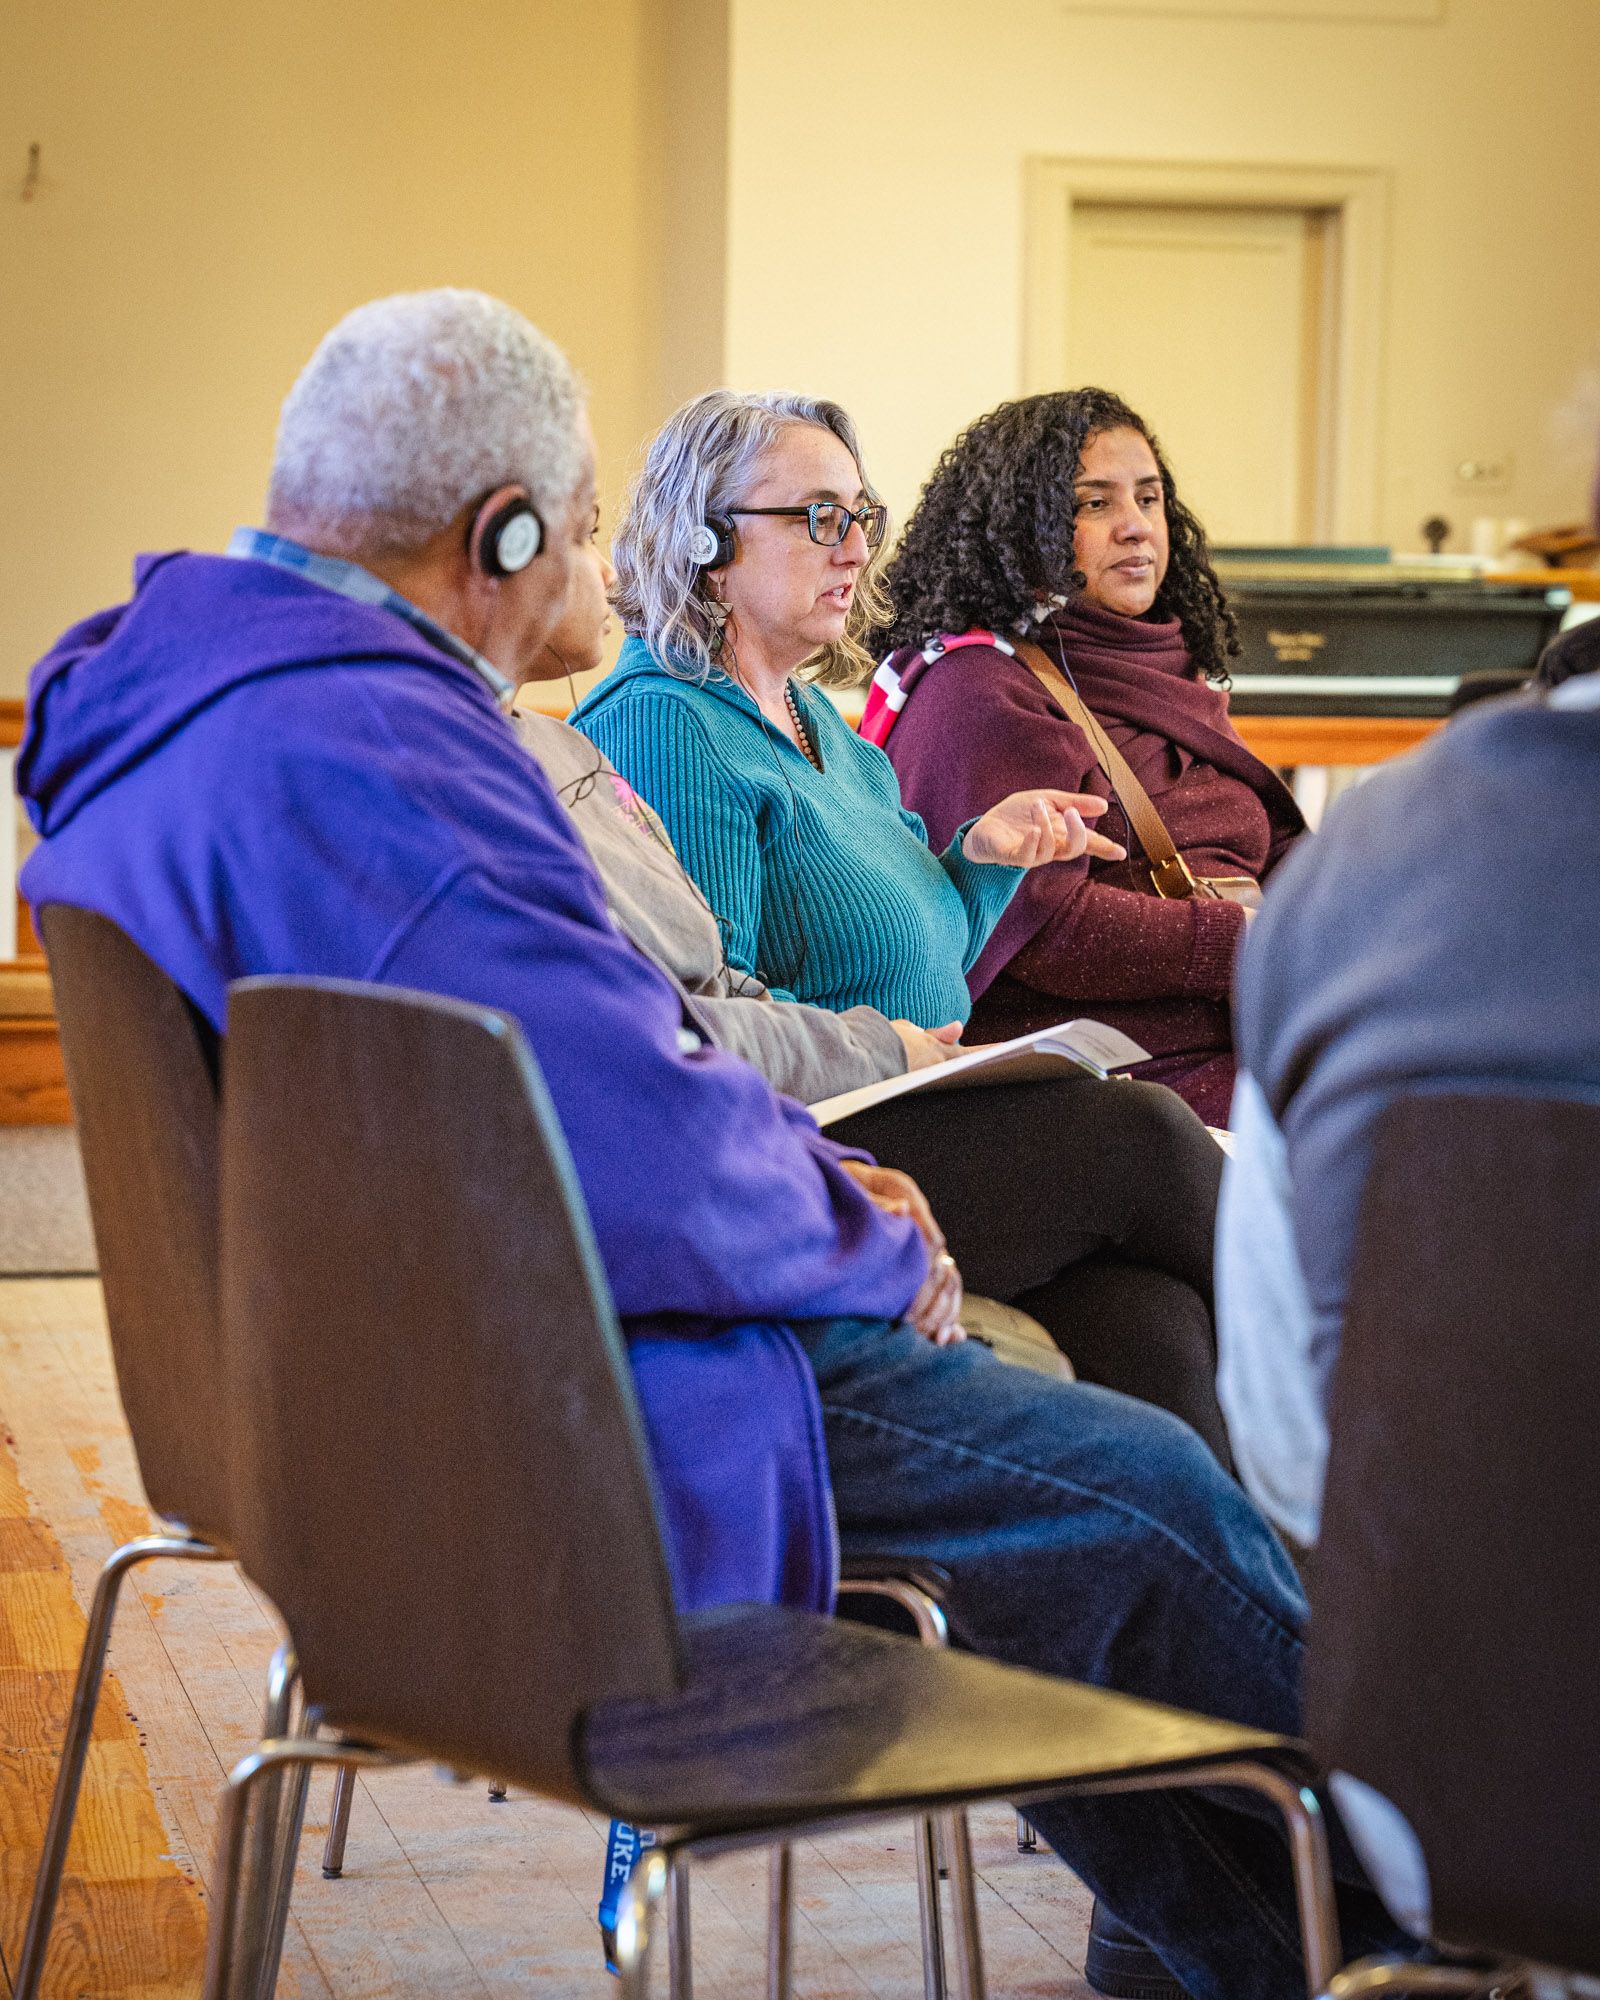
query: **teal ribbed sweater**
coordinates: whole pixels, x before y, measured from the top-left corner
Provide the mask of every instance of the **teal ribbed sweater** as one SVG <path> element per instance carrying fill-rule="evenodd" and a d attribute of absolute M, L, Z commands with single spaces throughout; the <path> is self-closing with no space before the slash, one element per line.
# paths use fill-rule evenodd
<path fill-rule="evenodd" d="M 795 684 L 796 699 L 824 768 L 819 772 L 783 734 L 768 724 L 749 695 L 723 673 L 700 685 L 666 672 L 637 637 L 628 639 L 615 670 L 580 704 L 571 717 L 661 816 L 684 864 L 722 921 L 729 964 L 758 973 L 775 994 L 838 1010 L 862 1003 L 929 1028 L 967 1018 L 971 1004 L 964 977 L 1014 893 L 1022 871 L 969 862 L 962 852 L 963 826 L 942 858 L 929 852 L 922 820 L 902 806 L 897 778 L 885 754 L 856 735 L 824 696 Z"/>

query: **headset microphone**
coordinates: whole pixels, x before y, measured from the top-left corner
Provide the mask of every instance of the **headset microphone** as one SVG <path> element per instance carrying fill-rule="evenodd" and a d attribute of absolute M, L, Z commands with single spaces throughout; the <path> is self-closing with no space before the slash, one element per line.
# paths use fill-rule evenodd
<path fill-rule="evenodd" d="M 1075 567 L 1069 575 L 1069 584 L 1072 589 L 1081 591 L 1085 588 L 1088 580 L 1085 573 Z"/>
<path fill-rule="evenodd" d="M 690 560 L 702 568 L 721 568 L 733 563 L 736 553 L 732 518 L 725 514 L 713 514 L 690 530 L 688 552 Z"/>
<path fill-rule="evenodd" d="M 485 517 L 480 517 L 473 540 L 478 564 L 483 573 L 493 578 L 509 577 L 526 568 L 541 551 L 544 541 L 543 523 L 526 495 L 514 495 Z"/>

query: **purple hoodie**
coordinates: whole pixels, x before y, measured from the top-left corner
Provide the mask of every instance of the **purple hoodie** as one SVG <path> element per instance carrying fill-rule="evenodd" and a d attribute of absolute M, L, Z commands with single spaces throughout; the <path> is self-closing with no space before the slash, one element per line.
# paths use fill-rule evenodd
<path fill-rule="evenodd" d="M 517 1018 L 542 1069 L 572 1155 L 632 1357 L 681 1605 L 748 1598 L 825 1606 L 833 1583 L 831 1506 L 815 1378 L 785 1321 L 838 1316 L 898 1318 L 923 1280 L 927 1257 L 912 1225 L 873 1209 L 803 1108 L 774 1094 L 753 1069 L 708 1047 L 680 1047 L 684 1014 L 673 986 L 615 930 L 584 846 L 537 765 L 524 753 L 482 679 L 396 616 L 259 561 L 181 554 L 140 560 L 133 601 L 75 625 L 34 670 L 17 784 L 42 839 L 22 873 L 29 901 L 90 907 L 114 919 L 222 1027 L 229 981 L 260 973 L 331 975 L 435 992 L 501 1008 Z"/>

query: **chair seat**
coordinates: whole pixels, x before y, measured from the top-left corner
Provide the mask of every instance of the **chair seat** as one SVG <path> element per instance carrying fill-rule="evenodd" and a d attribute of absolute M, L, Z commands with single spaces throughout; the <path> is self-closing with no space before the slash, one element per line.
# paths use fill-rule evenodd
<path fill-rule="evenodd" d="M 1296 1769 L 1307 1769 L 1303 1747 L 1289 1739 L 963 1654 L 927 1648 L 893 1635 L 809 1614 L 765 1606 L 737 1606 L 684 1620 L 687 1686 L 672 1703 L 616 1703 L 590 1713 L 581 1752 L 597 1804 L 634 1824 L 683 1826 L 705 1835 L 897 1809 L 912 1811 L 1022 1794 L 1037 1797 L 1064 1786 L 1251 1756 Z"/>

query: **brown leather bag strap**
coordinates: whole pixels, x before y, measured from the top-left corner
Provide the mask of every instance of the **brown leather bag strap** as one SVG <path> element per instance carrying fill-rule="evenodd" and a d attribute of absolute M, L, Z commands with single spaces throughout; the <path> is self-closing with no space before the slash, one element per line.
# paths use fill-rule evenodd
<path fill-rule="evenodd" d="M 1068 718 L 1084 732 L 1149 862 L 1156 894 L 1176 901 L 1201 894 L 1197 881 L 1177 849 L 1151 799 L 1120 752 L 1060 669 L 1038 644 L 1018 639 L 1012 642 L 1017 653 Z"/>

